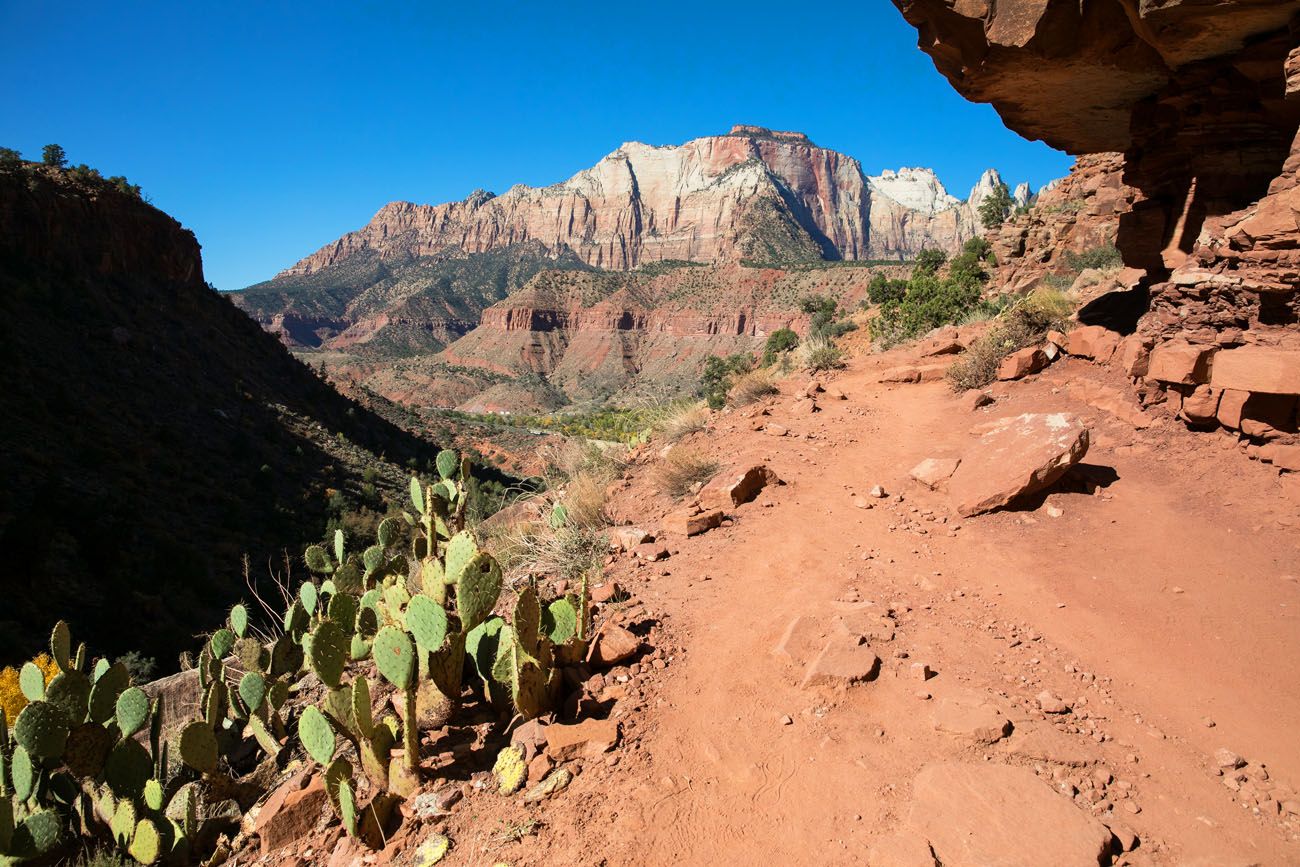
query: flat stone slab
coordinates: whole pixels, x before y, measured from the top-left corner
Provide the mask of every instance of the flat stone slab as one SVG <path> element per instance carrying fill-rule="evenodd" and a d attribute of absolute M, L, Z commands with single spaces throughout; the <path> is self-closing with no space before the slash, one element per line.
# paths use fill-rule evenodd
<path fill-rule="evenodd" d="M 936 458 L 932 457 L 924 460 L 911 469 L 910 475 L 913 479 L 931 489 L 935 489 L 944 481 L 951 477 L 960 464 L 960 459 L 954 458 Z"/>
<path fill-rule="evenodd" d="M 986 744 L 994 743 L 1011 733 L 1012 724 L 998 708 L 977 698 L 954 697 L 942 699 L 936 703 L 932 711 L 932 722 L 936 730 Z"/>
<path fill-rule="evenodd" d="M 1085 455 L 1089 445 L 1089 431 L 1077 417 L 1064 413 L 1027 413 L 994 421 L 979 428 L 979 436 L 971 444 L 960 465 L 949 481 L 948 488 L 959 514 L 968 517 L 1004 507 L 1017 498 L 1047 488 Z"/>
<path fill-rule="evenodd" d="M 1094 867 L 1109 862 L 1112 832 L 1052 789 L 1027 768 L 993 764 L 936 763 L 925 766 L 914 780 L 910 825 L 928 841 L 938 861 L 946 867 Z"/>

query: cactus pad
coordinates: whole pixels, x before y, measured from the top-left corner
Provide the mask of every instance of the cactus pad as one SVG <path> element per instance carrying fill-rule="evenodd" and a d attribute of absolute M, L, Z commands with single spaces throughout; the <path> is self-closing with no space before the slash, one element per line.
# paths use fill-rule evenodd
<path fill-rule="evenodd" d="M 238 692 L 249 713 L 254 714 L 260 710 L 266 698 L 267 690 L 267 683 L 261 672 L 249 671 L 244 674 L 239 683 Z"/>
<path fill-rule="evenodd" d="M 467 530 L 456 534 L 447 542 L 445 550 L 445 575 L 448 582 L 455 583 L 459 581 L 461 572 L 479 552 L 474 536 Z"/>
<path fill-rule="evenodd" d="M 157 778 L 152 778 L 145 783 L 143 794 L 143 798 L 147 809 L 152 812 L 156 813 L 162 811 L 163 807 L 164 794 L 161 782 Z"/>
<path fill-rule="evenodd" d="M 371 649 L 371 643 L 365 639 L 360 635 L 353 635 L 349 651 L 349 655 L 354 660 L 359 660 L 364 659 L 370 655 Z"/>
<path fill-rule="evenodd" d="M 46 758 L 56 758 L 62 754 L 69 734 L 68 718 L 58 706 L 42 701 L 33 701 L 24 707 L 17 717 L 14 727 L 14 737 L 33 757 Z"/>
<path fill-rule="evenodd" d="M 286 611 L 283 622 L 284 631 L 295 638 L 306 630 L 310 624 L 310 617 L 299 601 L 295 600 Z"/>
<path fill-rule="evenodd" d="M 527 779 L 527 765 L 524 761 L 523 752 L 519 747 L 511 745 L 504 748 L 500 751 L 494 764 L 493 773 L 498 783 L 500 794 L 509 795 L 519 790 Z"/>
<path fill-rule="evenodd" d="M 331 596 L 327 609 L 328 618 L 336 623 L 346 633 L 350 634 L 355 631 L 358 608 L 358 600 L 354 595 L 342 593 Z"/>
<path fill-rule="evenodd" d="M 414 867 L 430 867 L 442 861 L 450 850 L 452 841 L 444 834 L 433 834 L 424 841 L 416 850 L 413 862 Z"/>
<path fill-rule="evenodd" d="M 564 598 L 558 598 L 550 602 L 541 612 L 542 622 L 542 630 L 554 644 L 560 645 L 567 643 L 577 632 L 577 611 L 571 602 Z"/>
<path fill-rule="evenodd" d="M 562 503 L 556 503 L 553 507 L 549 517 L 549 523 L 552 529 L 560 529 L 567 523 L 568 517 L 568 508 Z"/>
<path fill-rule="evenodd" d="M 232 631 L 223 627 L 215 631 L 210 640 L 210 648 L 213 659 L 218 661 L 223 660 L 228 656 L 233 648 L 235 640 L 235 636 Z"/>
<path fill-rule="evenodd" d="M 319 545 L 310 545 L 304 552 L 304 562 L 309 570 L 316 573 L 327 574 L 333 571 L 333 566 L 325 549 Z"/>
<path fill-rule="evenodd" d="M 70 733 L 63 752 L 63 759 L 69 770 L 78 777 L 97 778 L 101 772 L 114 741 L 112 733 L 97 722 L 88 722 L 73 729 Z"/>
<path fill-rule="evenodd" d="M 479 553 L 466 564 L 457 580 L 457 612 L 461 620 L 461 631 L 471 630 L 490 615 L 497 602 L 502 586 L 502 574 L 500 566 L 492 556 L 486 553 Z"/>
<path fill-rule="evenodd" d="M 140 820 L 136 826 L 127 852 L 138 862 L 143 865 L 151 865 L 157 862 L 161 854 L 161 836 L 157 827 L 151 819 L 146 818 Z"/>
<path fill-rule="evenodd" d="M 446 637 L 448 626 L 446 612 L 442 606 L 426 595 L 417 595 L 411 599 L 406 610 L 406 625 L 423 651 L 433 652 L 441 647 Z"/>
<path fill-rule="evenodd" d="M 89 678 L 79 671 L 70 668 L 57 675 L 46 687 L 45 701 L 60 707 L 70 725 L 78 725 L 86 719 L 91 685 Z"/>
<path fill-rule="evenodd" d="M 403 690 L 412 688 L 415 677 L 416 655 L 412 640 L 406 632 L 390 626 L 386 626 L 379 631 L 374 640 L 372 648 L 372 654 L 380 673 L 396 687 Z"/>
<path fill-rule="evenodd" d="M 362 559 L 364 568 L 367 574 L 369 574 L 379 571 L 385 565 L 384 547 L 380 545 L 374 545 L 366 549 L 363 553 Z"/>
<path fill-rule="evenodd" d="M 323 778 L 327 796 L 336 812 L 338 812 L 340 807 L 338 797 L 339 785 L 344 780 L 351 780 L 353 776 L 353 770 L 351 764 L 345 759 L 340 757 L 329 763 L 325 770 Z"/>
<path fill-rule="evenodd" d="M 20 828 L 15 830 L 15 837 L 21 838 L 21 842 L 35 854 L 41 854 L 51 851 L 58 845 L 63 833 L 63 823 L 58 813 L 53 810 L 42 809 L 33 812 L 24 819 Z"/>
<path fill-rule="evenodd" d="M 422 514 L 425 512 L 425 508 L 423 492 L 423 488 L 418 477 L 412 475 L 409 485 L 410 499 L 416 511 Z"/>
<path fill-rule="evenodd" d="M 285 680 L 278 680 L 271 681 L 267 692 L 267 696 L 272 708 L 279 709 L 283 707 L 289 696 L 289 684 Z"/>
<path fill-rule="evenodd" d="M 455 451 L 447 449 L 440 451 L 436 458 L 436 466 L 439 476 L 444 480 L 449 480 L 454 478 L 459 468 L 460 462 L 459 456 Z"/>
<path fill-rule="evenodd" d="M 351 706 L 352 720 L 359 735 L 363 738 L 368 739 L 373 736 L 375 726 L 371 709 L 371 700 L 368 680 L 363 677 L 358 677 L 353 681 Z"/>
<path fill-rule="evenodd" d="M 72 642 L 69 626 L 65 621 L 61 620 L 54 625 L 50 639 L 50 655 L 61 671 L 67 672 L 73 667 Z"/>
<path fill-rule="evenodd" d="M 107 722 L 114 715 L 117 698 L 129 685 L 129 672 L 123 664 L 117 663 L 105 668 L 95 681 L 90 692 L 88 714 L 90 720 L 99 723 Z"/>
<path fill-rule="evenodd" d="M 326 766 L 332 760 L 336 745 L 335 732 L 328 719 L 314 706 L 309 705 L 303 711 L 298 724 L 299 737 L 309 755 L 321 765 Z"/>
<path fill-rule="evenodd" d="M 395 518 L 389 517 L 380 522 L 377 529 L 377 538 L 378 544 L 384 548 L 389 548 L 396 544 L 401 530 L 401 522 Z"/>
<path fill-rule="evenodd" d="M 28 701 L 36 701 L 43 700 L 45 689 L 45 677 L 41 669 L 32 662 L 27 662 L 21 667 L 19 682 L 22 693 Z"/>
<path fill-rule="evenodd" d="M 316 607 L 318 600 L 318 588 L 313 582 L 305 582 L 300 586 L 298 595 L 303 607 L 309 615 L 315 614 Z"/>
<path fill-rule="evenodd" d="M 185 726 L 180 733 L 179 744 L 180 756 L 185 765 L 201 773 L 210 773 L 215 770 L 218 756 L 218 744 L 212 728 L 204 721 L 194 721 Z"/>
<path fill-rule="evenodd" d="M 248 627 L 248 614 L 247 610 L 243 604 L 237 604 L 230 609 L 229 620 L 230 627 L 234 634 L 239 638 L 245 637 Z"/>
<path fill-rule="evenodd" d="M 130 738 L 125 738 L 117 743 L 109 754 L 105 764 L 104 777 L 115 797 L 128 799 L 138 797 L 142 791 L 146 781 L 152 777 L 154 769 L 152 760 L 147 750 L 136 741 Z"/>
<path fill-rule="evenodd" d="M 357 595 L 363 591 L 363 576 L 361 571 L 354 562 L 349 562 L 342 565 L 336 572 L 334 580 L 337 593 Z"/>
<path fill-rule="evenodd" d="M 347 658 L 348 640 L 341 628 L 329 619 L 321 622 L 311 634 L 307 649 L 308 664 L 312 671 L 326 686 L 333 688 L 338 686 Z"/>
<path fill-rule="evenodd" d="M 116 703 L 116 720 L 120 731 L 123 737 L 129 737 L 141 729 L 147 720 L 149 712 L 149 702 L 146 694 L 137 687 L 129 687 L 118 696 Z"/>
<path fill-rule="evenodd" d="M 358 808 L 355 791 L 351 779 L 341 779 L 338 785 L 339 814 L 345 829 L 349 835 L 355 838 L 359 836 Z"/>
<path fill-rule="evenodd" d="M 242 668 L 247 672 L 263 670 L 265 652 L 263 647 L 257 639 L 252 637 L 243 637 L 235 641 L 234 652 Z"/>
<path fill-rule="evenodd" d="M 342 529 L 336 529 L 333 538 L 333 547 L 336 560 L 340 563 L 344 562 L 345 558 L 345 536 Z"/>
<path fill-rule="evenodd" d="M 38 770 L 26 748 L 19 744 L 14 746 L 10 763 L 10 771 L 15 795 L 20 802 L 28 800 L 34 793 L 38 777 Z"/>

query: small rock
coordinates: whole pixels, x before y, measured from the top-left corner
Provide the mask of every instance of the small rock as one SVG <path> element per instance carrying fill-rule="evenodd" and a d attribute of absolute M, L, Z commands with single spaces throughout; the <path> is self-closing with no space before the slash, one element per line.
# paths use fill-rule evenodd
<path fill-rule="evenodd" d="M 952 476 L 960 464 L 960 459 L 954 458 L 927 458 L 909 471 L 911 478 L 931 489 L 935 489 L 945 480 Z"/>
<path fill-rule="evenodd" d="M 566 768 L 559 768 L 543 781 L 529 789 L 524 795 L 522 799 L 524 803 L 534 803 L 545 799 L 567 787 L 571 781 L 573 776 L 572 772 Z"/>
<path fill-rule="evenodd" d="M 876 499 L 882 499 L 888 496 L 886 490 L 880 485 L 874 485 L 868 492 L 869 496 Z"/>
<path fill-rule="evenodd" d="M 783 715 L 780 720 L 782 726 L 788 726 L 793 724 L 793 719 L 788 715 Z"/>
<path fill-rule="evenodd" d="M 1217 767 L 1224 768 L 1236 769 L 1244 766 L 1246 762 L 1241 756 L 1225 748 L 1221 748 L 1215 751 L 1214 757 Z"/>
<path fill-rule="evenodd" d="M 1045 690 L 1036 695 L 1036 699 L 1040 708 L 1044 713 L 1055 714 L 1063 714 L 1070 711 L 1070 706 L 1061 699 L 1050 692 Z"/>
<path fill-rule="evenodd" d="M 911 678 L 923 682 L 935 676 L 935 672 L 931 669 L 929 665 L 921 662 L 915 662 L 910 665 L 909 672 Z"/>
<path fill-rule="evenodd" d="M 614 720 L 587 719 L 579 723 L 567 725 L 551 725 L 546 728 L 547 745 L 546 752 L 555 762 L 561 762 L 584 755 L 591 757 L 607 752 L 616 746 L 620 738 L 619 723 Z"/>

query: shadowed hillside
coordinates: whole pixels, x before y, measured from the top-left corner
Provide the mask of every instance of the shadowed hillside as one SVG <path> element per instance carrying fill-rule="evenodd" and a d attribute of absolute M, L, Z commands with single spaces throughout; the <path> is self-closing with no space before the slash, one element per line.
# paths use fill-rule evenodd
<path fill-rule="evenodd" d="M 245 592 L 240 556 L 248 552 L 255 576 L 325 530 L 329 497 L 373 501 L 405 484 L 408 460 L 423 466 L 435 449 L 337 393 L 204 281 L 198 245 L 192 233 L 162 212 L 104 183 L 31 164 L 0 174 L 0 368 L 6 372 L 0 399 L 0 539 L 9 564 L 0 580 L 9 602 L 0 618 L 0 660 L 29 657 L 59 615 L 67 618 L 92 646 L 111 653 L 137 648 L 169 668 L 193 632 L 216 621 L 218 611 Z"/>

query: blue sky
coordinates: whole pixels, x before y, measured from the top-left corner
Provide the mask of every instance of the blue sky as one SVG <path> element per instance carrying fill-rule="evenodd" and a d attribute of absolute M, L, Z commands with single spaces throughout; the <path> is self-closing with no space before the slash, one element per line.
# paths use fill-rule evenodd
<path fill-rule="evenodd" d="M 388 200 L 435 203 L 460 198 L 479 186 L 499 193 L 517 182 L 541 186 L 562 180 L 631 139 L 665 145 L 724 131 L 738 121 L 806 132 L 817 143 L 857 157 L 869 173 L 906 164 L 933 167 L 951 192 L 963 197 L 986 166 L 998 167 L 1009 182 L 1028 180 L 1036 187 L 1068 171 L 1069 157 L 1007 131 L 993 109 L 961 100 L 916 47 L 916 35 L 887 0 L 803 6 L 771 3 L 511 3 L 285 2 L 45 3 L 0 0 L 0 29 L 7 37 L 0 64 L 0 143 L 35 159 L 46 142 L 61 143 L 72 159 L 139 182 L 153 202 L 197 232 L 210 282 L 232 290 L 269 276 L 347 231 L 362 225 Z"/>

